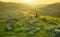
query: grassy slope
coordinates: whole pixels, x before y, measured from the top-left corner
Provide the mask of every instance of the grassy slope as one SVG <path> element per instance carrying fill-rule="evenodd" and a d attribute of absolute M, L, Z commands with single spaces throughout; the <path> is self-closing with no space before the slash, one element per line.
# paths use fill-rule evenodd
<path fill-rule="evenodd" d="M 0 37 L 9 37 L 7 36 L 14 37 L 52 37 L 53 34 L 54 36 L 54 30 L 48 31 L 50 28 L 54 28 L 59 26 L 60 24 L 60 18 L 58 18 L 50 16 L 40 16 L 38 17 L 39 18 L 31 17 L 27 19 L 24 19 L 28 17 L 23 18 L 23 17 L 19 19 L 14 18 L 14 19 L 3 18 L 2 20 L 0 17 L 0 23 L 1 21 L 0 26 Z M 10 28 L 6 26 L 10 26 L 8 25 L 13 25 L 15 27 L 13 29 L 8 31 L 8 30 L 5 29 Z M 31 29 L 29 28 L 34 27 L 34 29 L 29 32 L 25 29 Z M 34 34 L 30 33 L 33 32 L 35 30 L 36 30 L 38 31 Z M 34 21 L 32 23 L 29 21 Z M 42 26 L 42 28 L 40 27 L 38 26 Z M 13 22 L 12 23 L 12 21 L 13 21 Z M 22 26 L 21 27 L 21 25 L 22 25 Z M 26 31 L 27 31 L 27 32 L 26 33 Z"/>
<path fill-rule="evenodd" d="M 27 8 L 27 6 L 25 8 L 24 5 L 21 6 L 17 4 L 11 4 L 11 3 L 10 4 L 4 3 L 3 2 L 0 2 L 1 5 L 0 5 L 1 7 L 0 7 L 0 37 L 53 37 L 54 34 L 55 34 L 54 30 L 51 30 L 52 28 L 55 28 L 60 26 L 60 18 L 57 17 L 52 17 L 52 16 L 40 16 L 36 18 L 36 16 L 29 13 L 28 12 L 23 12 L 26 11 L 28 9 L 29 12 L 31 9 L 30 6 Z M 11 30 L 7 30 L 12 25 L 13 27 Z M 45 11 L 42 10 L 45 15 L 46 14 Z M 37 30 L 37 32 L 34 32 L 35 30 Z M 50 13 L 50 10 L 47 10 Z M 29 15 L 27 17 L 25 15 Z M 27 29 L 31 29 L 31 30 L 27 30 Z M 54 8 L 52 9 L 51 10 L 54 10 Z M 39 9 L 39 11 L 42 11 Z M 20 11 L 23 11 L 20 13 Z M 31 12 L 33 13 L 34 11 Z M 1 17 L 3 17 L 2 19 Z M 18 8 L 17 5 L 18 5 Z M 59 7 L 57 6 L 59 8 Z M 17 10 L 15 11 L 15 10 Z M 22 15 L 20 16 L 20 15 Z M 31 17 L 31 16 L 33 16 Z M 15 18 L 15 17 L 17 17 Z M 50 30 L 51 30 L 51 31 Z M 33 32 L 34 32 L 34 33 Z"/>

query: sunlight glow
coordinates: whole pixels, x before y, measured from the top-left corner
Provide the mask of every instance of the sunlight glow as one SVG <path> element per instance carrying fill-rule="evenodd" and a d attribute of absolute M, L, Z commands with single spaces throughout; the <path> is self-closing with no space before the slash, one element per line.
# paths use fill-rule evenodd
<path fill-rule="evenodd" d="M 24 0 L 21 2 L 26 3 L 31 3 L 35 1 L 33 0 Z"/>

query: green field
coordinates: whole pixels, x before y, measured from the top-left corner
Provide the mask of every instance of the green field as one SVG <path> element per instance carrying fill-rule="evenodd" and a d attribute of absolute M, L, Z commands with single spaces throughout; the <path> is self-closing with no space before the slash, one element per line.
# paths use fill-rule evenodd
<path fill-rule="evenodd" d="M 54 37 L 52 36 L 56 33 L 55 32 L 53 28 L 55 28 L 60 27 L 60 18 L 49 16 L 37 16 L 39 17 L 33 16 L 34 17 L 30 16 L 32 17 L 20 17 L 19 19 L 17 18 L 12 18 L 14 19 L 8 18 L 0 18 L 0 37 Z M 10 28 L 11 27 L 13 28 Z M 59 35 L 59 37 L 60 37 L 60 36 Z"/>

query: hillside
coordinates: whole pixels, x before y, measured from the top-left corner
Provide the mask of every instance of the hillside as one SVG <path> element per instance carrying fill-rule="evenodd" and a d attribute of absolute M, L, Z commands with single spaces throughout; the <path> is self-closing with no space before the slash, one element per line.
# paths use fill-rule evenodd
<path fill-rule="evenodd" d="M 5 2 L 0 2 L 0 37 L 60 37 L 60 17 L 55 17 L 53 16 L 57 16 L 60 15 L 60 13 L 59 15 L 60 11 L 58 10 L 60 10 L 59 3 L 51 4 L 52 5 L 47 5 L 43 7 L 38 6 L 40 7 L 33 7 L 26 4 L 17 3 Z M 58 15 L 56 15 L 56 14 L 57 14 Z"/>
<path fill-rule="evenodd" d="M 60 3 L 56 3 L 48 5 L 47 5 L 43 7 L 38 9 L 39 11 L 40 12 L 44 15 L 56 16 L 60 16 Z M 40 11 L 41 10 L 43 11 Z"/>
<path fill-rule="evenodd" d="M 26 4 L 18 3 L 6 2 L 1 2 L 0 0 L 0 12 L 16 12 L 28 10 L 32 9 L 31 6 L 30 6 Z"/>
<path fill-rule="evenodd" d="M 36 14 L 43 15 L 51 16 L 55 16 L 59 17 L 60 15 L 60 3 L 56 3 L 47 5 L 42 5 L 42 8 L 41 5 L 37 6 L 36 7 L 25 4 L 19 3 L 18 3 L 6 2 L 8 3 L 4 2 L 1 2 L 0 0 L 0 12 L 8 12 L 6 13 L 10 12 L 8 13 L 13 13 L 13 15 L 17 15 L 15 14 L 18 13 L 25 11 L 25 12 L 29 12 L 35 14 L 36 11 L 38 13 Z"/>
<path fill-rule="evenodd" d="M 20 17 L 20 15 L 24 15 L 20 13 L 27 12 L 31 12 L 29 11 L 33 9 L 30 5 L 19 3 L 6 2 L 1 2 L 0 0 L 0 18 L 13 18 Z"/>

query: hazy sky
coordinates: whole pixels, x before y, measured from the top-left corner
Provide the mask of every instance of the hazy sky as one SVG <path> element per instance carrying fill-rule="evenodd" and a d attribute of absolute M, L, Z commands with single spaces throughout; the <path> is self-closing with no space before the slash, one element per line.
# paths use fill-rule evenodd
<path fill-rule="evenodd" d="M 60 0 L 34 0 L 34 4 L 49 4 L 53 3 L 60 2 Z M 9 2 L 22 2 L 22 0 L 0 0 L 0 1 Z"/>

